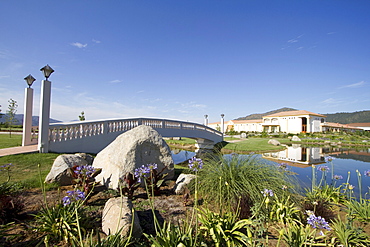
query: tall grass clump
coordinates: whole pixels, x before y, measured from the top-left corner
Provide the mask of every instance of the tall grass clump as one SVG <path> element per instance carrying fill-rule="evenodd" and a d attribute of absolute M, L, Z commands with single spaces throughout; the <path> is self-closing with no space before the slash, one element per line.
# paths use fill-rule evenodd
<path fill-rule="evenodd" d="M 229 156 L 218 155 L 206 158 L 203 169 L 199 171 L 199 193 L 205 200 L 220 207 L 220 211 L 224 210 L 236 209 L 240 210 L 241 218 L 249 216 L 250 212 L 245 212 L 246 208 L 250 208 L 254 205 L 259 203 L 265 199 L 261 191 L 267 187 L 277 195 L 282 197 L 292 193 L 286 193 L 295 191 L 296 187 L 295 177 L 275 166 L 270 165 L 260 159 L 255 155 L 241 155 L 233 154 Z"/>

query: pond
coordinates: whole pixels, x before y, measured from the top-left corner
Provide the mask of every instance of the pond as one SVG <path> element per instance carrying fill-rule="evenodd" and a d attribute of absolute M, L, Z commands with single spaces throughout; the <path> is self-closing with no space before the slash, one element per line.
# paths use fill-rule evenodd
<path fill-rule="evenodd" d="M 287 169 L 292 172 L 295 173 L 302 187 L 307 188 L 311 188 L 312 174 L 312 164 L 318 180 L 321 180 L 322 172 L 318 171 L 317 167 L 326 166 L 330 169 L 327 173 L 326 180 L 329 185 L 332 181 L 332 175 L 339 175 L 344 178 L 336 181 L 336 186 L 347 182 L 348 175 L 350 174 L 348 183 L 355 186 L 354 193 L 359 194 L 358 177 L 356 171 L 358 170 L 361 175 L 362 183 L 362 190 L 363 194 L 370 191 L 370 177 L 365 176 L 363 172 L 370 170 L 370 149 L 357 150 L 353 149 L 318 147 L 304 147 L 297 145 L 293 145 L 282 151 L 259 154 L 256 155 L 261 159 L 272 165 L 277 165 L 283 163 L 287 164 Z M 175 164 L 180 163 L 195 156 L 195 152 L 181 150 L 173 151 L 173 157 Z M 335 158 L 330 162 L 325 162 L 325 157 L 330 157 L 328 156 Z"/>

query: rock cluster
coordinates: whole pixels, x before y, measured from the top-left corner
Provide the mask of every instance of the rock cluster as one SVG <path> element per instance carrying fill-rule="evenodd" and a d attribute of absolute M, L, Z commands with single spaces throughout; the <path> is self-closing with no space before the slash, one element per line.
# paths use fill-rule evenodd
<path fill-rule="evenodd" d="M 71 185 L 73 181 L 71 174 L 71 170 L 72 166 L 92 165 L 96 168 L 101 168 L 102 172 L 96 177 L 96 181 L 109 188 L 115 189 L 119 189 L 120 178 L 129 173 L 134 174 L 135 169 L 147 164 L 157 164 L 157 170 L 168 174 L 166 179 L 172 179 L 174 175 L 174 164 L 170 149 L 159 133 L 152 128 L 144 125 L 141 125 L 120 135 L 94 158 L 90 155 L 86 154 L 64 154 L 57 157 L 50 171 L 45 180 L 46 183 L 56 182 L 62 185 Z M 102 226 L 103 232 L 108 235 L 117 233 L 119 230 L 121 235 L 128 236 L 132 227 L 132 236 L 138 238 L 141 236 L 142 232 L 137 214 L 132 214 L 132 201 L 126 197 L 110 198 L 106 203 L 103 211 Z M 187 177 L 180 177 L 177 187 L 176 193 L 182 193 L 185 184 L 189 182 L 192 178 L 191 176 Z"/>

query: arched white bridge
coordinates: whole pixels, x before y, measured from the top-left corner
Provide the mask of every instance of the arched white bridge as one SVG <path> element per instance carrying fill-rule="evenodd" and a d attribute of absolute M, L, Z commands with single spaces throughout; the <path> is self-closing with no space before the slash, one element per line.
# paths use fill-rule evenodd
<path fill-rule="evenodd" d="M 214 144 L 223 141 L 223 136 L 221 132 L 200 124 L 188 122 L 162 119 L 140 118 L 134 118 L 132 119 L 122 119 L 91 121 L 85 121 L 65 123 L 55 123 L 49 125 L 49 131 L 48 140 L 43 142 L 40 147 L 41 152 L 73 153 L 77 152 L 94 153 L 98 153 L 116 138 L 116 137 L 125 132 L 140 125 L 146 125 L 151 127 L 157 131 L 163 137 L 184 137 L 196 139 L 198 148 L 213 148 Z"/>

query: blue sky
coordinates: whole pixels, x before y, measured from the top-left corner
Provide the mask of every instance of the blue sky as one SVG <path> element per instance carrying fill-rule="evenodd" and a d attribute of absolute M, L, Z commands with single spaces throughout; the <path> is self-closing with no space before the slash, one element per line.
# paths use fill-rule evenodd
<path fill-rule="evenodd" d="M 210 122 L 219 121 L 222 112 L 227 120 L 255 113 L 261 113 L 283 107 L 288 107 L 320 113 L 350 112 L 370 109 L 370 1 L 363 0 L 351 1 L 332 0 L 288 1 L 256 1 L 183 0 L 87 1 L 9 1 L 1 0 L 0 5 L 0 102 L 2 113 L 6 112 L 9 98 L 16 99 L 19 105 L 17 113 L 23 113 L 24 90 L 26 84 L 23 78 L 31 73 L 35 78 L 34 115 L 38 115 L 39 109 L 40 85 L 43 77 L 39 69 L 48 63 L 55 71 L 50 78 L 52 82 L 52 98 L 51 117 L 63 121 L 78 119 L 79 112 L 84 111 L 87 119 L 146 117 L 175 119 L 203 123 L 203 115 L 208 114 Z"/>

